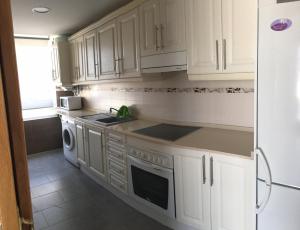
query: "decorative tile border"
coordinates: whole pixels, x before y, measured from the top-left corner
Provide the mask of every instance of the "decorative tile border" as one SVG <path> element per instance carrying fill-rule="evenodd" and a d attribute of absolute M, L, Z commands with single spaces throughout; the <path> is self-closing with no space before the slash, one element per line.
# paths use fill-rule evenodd
<path fill-rule="evenodd" d="M 154 88 L 150 87 L 140 88 L 136 88 L 128 87 L 130 88 L 123 87 L 119 88 L 113 87 L 115 88 L 100 88 L 98 89 L 102 91 L 121 92 L 126 92 L 131 93 L 129 92 L 154 93 L 192 93 L 203 94 L 212 93 L 225 94 L 223 93 L 232 94 L 237 94 L 254 93 L 254 88 L 236 88 L 232 87 L 224 88 L 205 88 L 197 87 L 177 88 L 178 87 L 172 88 Z M 86 90 L 90 90 L 92 88 L 88 86 L 82 86 L 81 88 L 80 86 L 80 91 Z"/>

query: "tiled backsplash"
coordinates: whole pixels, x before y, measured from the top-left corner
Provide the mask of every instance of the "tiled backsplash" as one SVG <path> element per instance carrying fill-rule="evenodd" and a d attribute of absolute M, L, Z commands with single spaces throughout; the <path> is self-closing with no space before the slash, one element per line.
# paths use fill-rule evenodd
<path fill-rule="evenodd" d="M 173 121 L 188 122 L 196 122 L 238 126 L 253 127 L 254 121 L 254 96 L 253 81 L 188 81 L 186 74 L 181 72 L 177 73 L 171 73 L 165 74 L 161 80 L 137 82 L 106 84 L 85 86 L 81 86 L 79 95 L 84 97 L 84 106 L 87 108 L 99 109 L 108 111 L 111 106 L 117 108 L 123 105 L 130 106 L 135 115 L 143 117 Z"/>

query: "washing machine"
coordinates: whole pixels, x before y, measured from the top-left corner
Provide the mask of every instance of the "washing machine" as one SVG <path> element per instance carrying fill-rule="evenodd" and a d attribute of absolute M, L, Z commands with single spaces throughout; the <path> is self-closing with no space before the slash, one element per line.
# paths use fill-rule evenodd
<path fill-rule="evenodd" d="M 67 160 L 74 165 L 74 166 L 79 167 L 79 165 L 77 159 L 77 151 L 76 132 L 76 128 L 74 119 L 67 117 L 61 117 L 62 125 L 62 131 L 63 145 L 64 155 L 66 160 Z"/>

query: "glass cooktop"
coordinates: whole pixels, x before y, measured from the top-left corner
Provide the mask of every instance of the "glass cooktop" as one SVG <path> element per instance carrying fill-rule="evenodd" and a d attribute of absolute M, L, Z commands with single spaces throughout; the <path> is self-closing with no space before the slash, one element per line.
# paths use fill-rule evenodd
<path fill-rule="evenodd" d="M 135 133 L 151 137 L 162 139 L 169 141 L 175 141 L 180 138 L 193 132 L 201 128 L 201 127 L 181 126 L 177 125 L 163 124 L 153 126 L 137 130 L 134 131 Z"/>

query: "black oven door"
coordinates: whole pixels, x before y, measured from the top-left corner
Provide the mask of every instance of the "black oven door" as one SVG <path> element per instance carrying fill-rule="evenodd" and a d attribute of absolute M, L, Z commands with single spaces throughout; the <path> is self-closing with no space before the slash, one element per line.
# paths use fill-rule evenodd
<path fill-rule="evenodd" d="M 161 167 L 138 159 L 133 157 L 129 156 L 129 179 L 130 185 L 129 191 L 134 198 L 147 205 L 153 207 L 161 212 L 170 216 L 175 217 L 174 202 L 174 189 L 173 174 L 173 170 Z"/>

